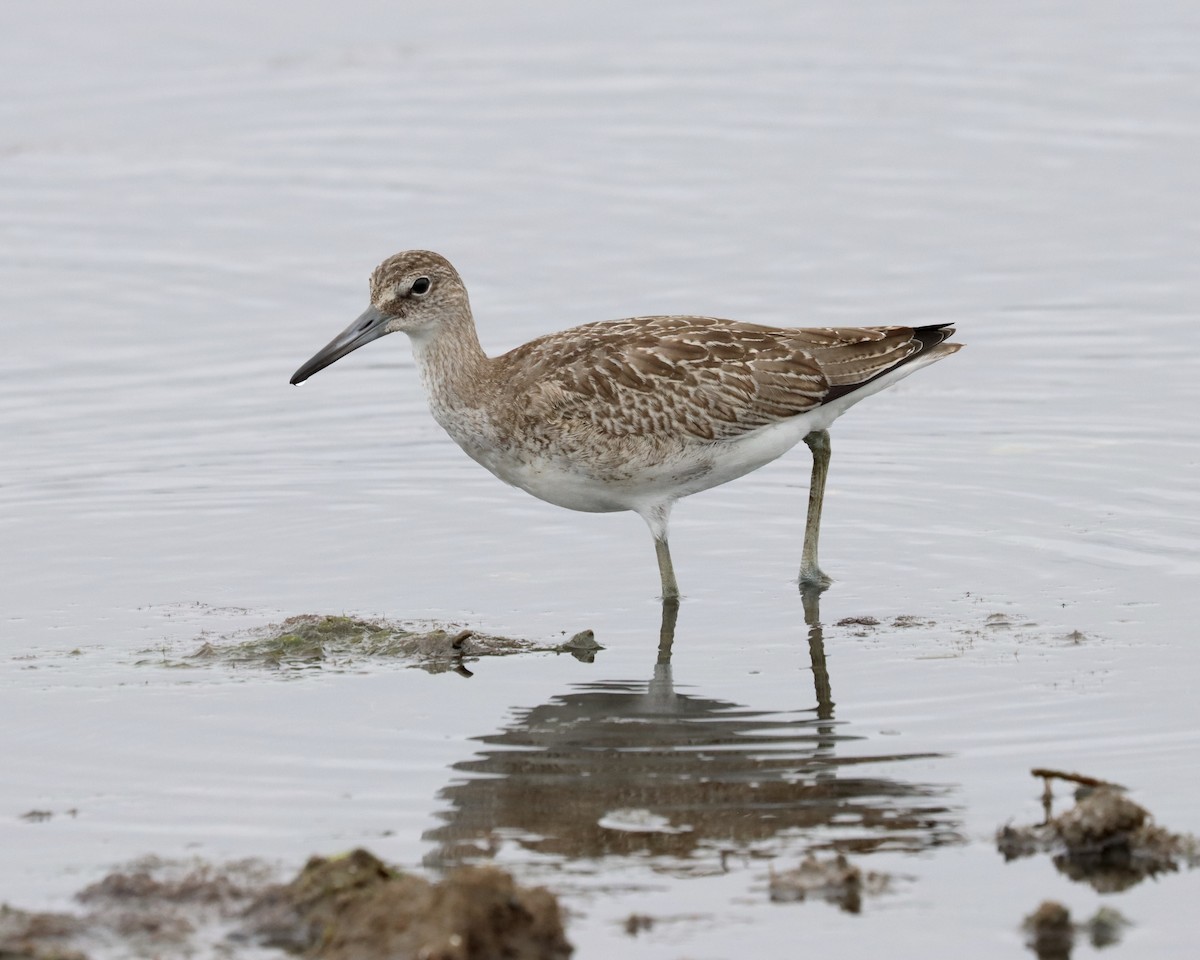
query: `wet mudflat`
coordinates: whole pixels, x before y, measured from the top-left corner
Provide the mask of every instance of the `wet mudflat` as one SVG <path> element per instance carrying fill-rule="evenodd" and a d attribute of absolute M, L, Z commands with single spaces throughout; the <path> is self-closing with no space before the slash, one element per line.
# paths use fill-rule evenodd
<path fill-rule="evenodd" d="M 76 894 L 143 861 L 261 864 L 275 884 L 357 847 L 433 885 L 463 866 L 493 866 L 556 897 L 575 956 L 668 958 L 868 953 L 1011 957 L 1028 949 L 1114 956 L 1192 956 L 1199 878 L 1187 848 L 1136 883 L 1095 884 L 1052 828 L 1077 802 L 1063 785 L 1048 820 L 1031 767 L 1080 772 L 1127 788 L 1113 807 L 1130 835 L 1148 825 L 1181 838 L 1200 832 L 1194 585 L 1200 572 L 1200 387 L 1185 362 L 1196 344 L 1200 20 L 1190 11 L 1120 3 L 1075 11 L 1017 2 L 970 11 L 932 2 L 891 9 L 761 5 L 733 21 L 715 6 L 556 11 L 500 4 L 423 8 L 418 29 L 402 10 L 364 2 L 305 10 L 132 3 L 6 9 L 0 37 L 0 317 L 0 538 L 0 901 L 33 914 L 87 916 Z M 822 551 L 835 586 L 807 611 L 795 586 L 808 466 L 806 450 L 676 508 L 672 546 L 685 599 L 667 646 L 652 552 L 637 517 L 570 515 L 502 486 L 455 449 L 426 414 L 406 346 L 393 338 L 292 389 L 290 371 L 362 308 L 369 268 L 405 246 L 440 249 L 462 270 L 490 352 L 575 323 L 644 313 L 699 312 L 773 323 L 957 322 L 966 350 L 858 407 L 836 424 Z M 353 648 L 274 625 L 309 615 L 363 624 Z M 211 955 L 280 956 L 279 947 L 216 937 Z M 1031 854 L 1006 858 L 996 835 L 1030 828 Z M 120 938 L 77 947 L 93 957 L 130 955 Z M 402 649 L 377 624 L 404 624 L 422 643 Z M 1101 832 L 1102 863 L 1137 852 Z M 555 652 L 587 630 L 603 650 Z M 454 650 L 481 637 L 516 647 Z"/>

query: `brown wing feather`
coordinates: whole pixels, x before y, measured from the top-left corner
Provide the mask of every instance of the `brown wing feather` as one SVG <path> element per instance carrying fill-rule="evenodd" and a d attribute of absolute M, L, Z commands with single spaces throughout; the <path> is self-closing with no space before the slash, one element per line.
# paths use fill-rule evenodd
<path fill-rule="evenodd" d="M 575 420 L 611 436 L 677 436 L 681 433 L 703 440 L 727 440 L 803 413 L 855 389 L 950 335 L 952 329 L 895 327 L 787 329 L 699 317 L 647 317 L 586 325 L 535 340 L 497 359 L 509 376 L 508 390 L 539 421 Z"/>

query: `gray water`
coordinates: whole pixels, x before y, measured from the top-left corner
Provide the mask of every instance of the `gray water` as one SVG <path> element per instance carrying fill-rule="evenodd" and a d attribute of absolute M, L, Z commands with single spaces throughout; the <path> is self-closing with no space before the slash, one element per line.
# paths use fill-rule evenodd
<path fill-rule="evenodd" d="M 1112 956 L 1191 956 L 1200 874 L 1183 872 L 1107 897 L 1065 879 L 1045 857 L 1005 864 L 992 843 L 997 826 L 1040 819 L 1038 765 L 1120 781 L 1170 829 L 1200 832 L 1194 598 L 1200 570 L 1200 432 L 1195 305 L 1200 299 L 1200 9 L 1172 3 L 655 4 L 391 4 L 61 3 L 0 7 L 0 748 L 0 899 L 27 908 L 68 908 L 78 888 L 137 855 L 267 858 L 285 868 L 357 845 L 431 875 L 463 859 L 491 859 L 563 897 L 578 957 L 1021 955 L 1020 918 L 1051 897 L 1081 918 L 1108 904 L 1136 924 Z M 796 584 L 808 468 L 807 449 L 676 508 L 671 539 L 684 599 L 669 665 L 661 661 L 654 551 L 637 516 L 569 514 L 502 485 L 467 459 L 429 418 L 403 337 L 372 345 L 294 389 L 288 375 L 364 307 L 368 272 L 388 254 L 415 246 L 446 253 L 468 282 L 484 345 L 493 353 L 574 323 L 639 314 L 696 312 L 785 325 L 957 322 L 965 350 L 857 407 L 836 425 L 821 558 L 837 584 L 822 598 L 818 636 L 806 625 Z M 606 648 L 591 665 L 546 653 L 477 662 L 471 679 L 375 663 L 287 678 L 249 669 L 179 670 L 141 663 L 305 611 L 447 621 L 547 642 L 589 627 Z M 854 916 L 822 903 L 770 904 L 767 877 L 830 845 L 895 882 Z M 620 829 L 629 809 L 649 809 L 672 833 Z M 622 926 L 632 911 L 660 921 L 634 938 Z M 835 626 L 869 614 L 880 627 Z"/>

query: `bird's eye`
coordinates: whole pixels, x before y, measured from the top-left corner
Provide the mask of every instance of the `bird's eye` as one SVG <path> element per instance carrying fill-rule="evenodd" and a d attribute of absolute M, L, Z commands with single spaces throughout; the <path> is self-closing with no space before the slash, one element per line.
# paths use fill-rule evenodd
<path fill-rule="evenodd" d="M 427 293 L 430 289 L 432 284 L 428 277 L 419 277 L 414 282 L 411 288 L 412 295 L 421 296 Z"/>

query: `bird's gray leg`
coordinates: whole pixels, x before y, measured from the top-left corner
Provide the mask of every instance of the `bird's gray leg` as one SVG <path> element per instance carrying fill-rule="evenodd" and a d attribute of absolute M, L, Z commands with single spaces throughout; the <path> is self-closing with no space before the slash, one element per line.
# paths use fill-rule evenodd
<path fill-rule="evenodd" d="M 808 434 L 804 439 L 812 454 L 813 461 L 806 526 L 799 580 L 801 586 L 816 587 L 823 590 L 833 581 L 820 570 L 818 562 L 818 544 L 823 500 L 831 453 L 829 433 L 825 430 L 819 430 Z"/>
<path fill-rule="evenodd" d="M 667 539 L 665 533 L 662 537 L 655 536 L 655 546 L 662 586 L 662 598 L 665 603 L 672 603 L 677 605 L 679 600 L 679 591 L 674 572 Z"/>
<path fill-rule="evenodd" d="M 654 538 L 662 588 L 662 598 L 664 602 L 669 601 L 677 603 L 680 595 L 674 572 L 668 544 L 669 515 L 674 502 L 667 499 L 639 512 L 649 527 Z"/>

